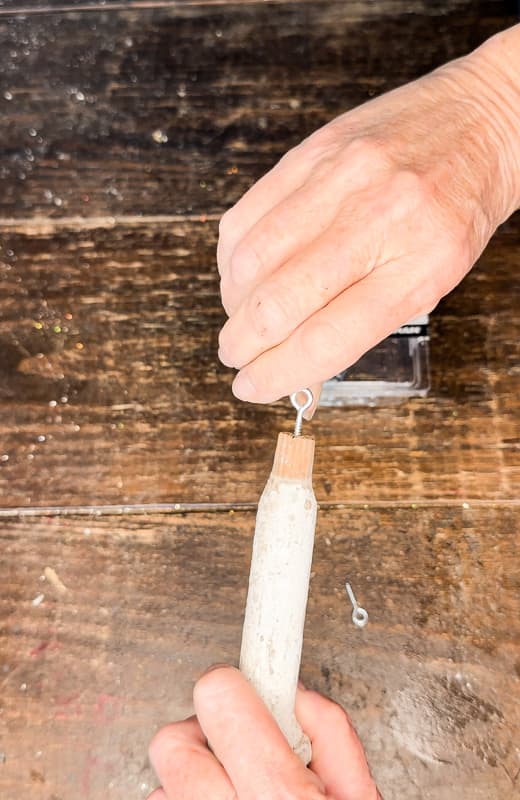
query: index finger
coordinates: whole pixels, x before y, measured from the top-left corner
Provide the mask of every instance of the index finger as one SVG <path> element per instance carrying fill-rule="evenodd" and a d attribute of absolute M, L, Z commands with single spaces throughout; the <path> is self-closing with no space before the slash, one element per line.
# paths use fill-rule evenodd
<path fill-rule="evenodd" d="M 228 269 L 231 256 L 235 248 L 244 235 L 270 210 L 299 187 L 304 181 L 312 166 L 305 159 L 296 157 L 296 148 L 293 148 L 250 188 L 222 217 L 220 223 L 220 232 L 217 250 L 217 262 L 220 275 L 224 274 Z"/>
<path fill-rule="evenodd" d="M 274 719 L 254 689 L 238 669 L 230 667 L 221 667 L 206 674 L 198 682 L 194 691 L 194 705 L 199 722 L 215 754 L 226 770 L 238 797 L 261 798 L 272 796 L 322 798 L 326 796 L 320 781 L 311 771 L 306 768 L 290 747 Z"/>

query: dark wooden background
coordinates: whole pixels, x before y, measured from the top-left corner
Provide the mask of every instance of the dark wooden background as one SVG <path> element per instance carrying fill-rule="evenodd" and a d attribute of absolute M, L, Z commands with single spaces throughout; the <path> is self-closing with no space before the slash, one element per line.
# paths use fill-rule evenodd
<path fill-rule="evenodd" d="M 216 338 L 222 321 L 214 257 L 218 218 L 288 147 L 340 112 L 463 53 L 514 20 L 515 2 L 377 0 L 284 0 L 280 2 L 76 2 L 0 1 L 0 682 L 0 795 L 7 800 L 125 800 L 144 797 L 155 783 L 146 759 L 147 742 L 160 724 L 190 712 L 192 682 L 211 661 L 237 660 L 256 502 L 268 472 L 278 429 L 290 429 L 294 415 L 287 401 L 263 408 L 238 403 L 229 392 L 232 375 L 216 362 Z M 317 440 L 316 491 L 321 507 L 302 671 L 304 680 L 345 704 L 359 729 L 386 800 L 512 800 L 520 791 L 520 577 L 516 559 L 520 500 L 519 355 L 520 218 L 504 224 L 469 277 L 440 304 L 432 319 L 432 390 L 429 398 L 376 409 L 320 410 L 311 427 Z M 371 616 L 363 632 L 353 628 L 343 585 L 348 577 Z"/>

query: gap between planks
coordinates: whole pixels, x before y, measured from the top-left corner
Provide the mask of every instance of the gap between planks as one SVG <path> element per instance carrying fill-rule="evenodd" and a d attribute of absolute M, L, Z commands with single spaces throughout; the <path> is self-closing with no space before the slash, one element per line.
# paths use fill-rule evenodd
<path fill-rule="evenodd" d="M 187 222 L 218 222 L 225 210 L 221 213 L 201 214 L 177 214 L 102 216 L 95 216 L 89 217 L 75 216 L 56 218 L 39 217 L 17 218 L 0 218 L 0 229 L 8 230 L 17 233 L 32 235 L 45 235 L 61 230 L 90 230 L 102 228 L 110 229 L 122 226 L 132 227 L 159 224 L 173 224 Z"/>
<path fill-rule="evenodd" d="M 123 11 L 165 9 L 182 9 L 188 7 L 221 6 L 246 5 L 273 5 L 329 2 L 329 0 L 123 0 L 115 2 L 87 2 L 74 4 L 68 3 L 54 5 L 50 4 L 38 6 L 23 6 L 15 8 L 0 8 L 0 17 L 11 16 L 31 16 L 44 14 L 110 11 Z"/>
<path fill-rule="evenodd" d="M 91 506 L 85 505 L 0 508 L 0 518 L 14 518 L 52 516 L 118 516 L 148 514 L 180 514 L 208 512 L 227 513 L 231 512 L 235 513 L 256 511 L 257 503 L 148 503 L 146 504 L 119 504 Z M 492 500 L 435 499 L 431 500 L 394 500 L 335 502 L 319 502 L 319 510 L 351 509 L 406 508 L 419 509 L 428 508 L 454 508 L 459 507 L 465 510 L 485 508 L 520 508 L 520 499 Z"/>
<path fill-rule="evenodd" d="M 182 10 L 189 7 L 240 6 L 246 5 L 253 6 L 307 5 L 305 4 L 324 5 L 330 4 L 330 0 L 118 0 L 107 2 L 100 0 L 94 0 L 90 2 L 54 4 L 49 3 L 38 6 L 22 6 L 15 8 L 0 8 L 0 17 L 15 16 L 30 16 L 57 13 L 124 11 L 164 9 Z M 387 14 L 410 13 L 409 3 L 404 0 L 391 0 L 388 4 Z M 364 0 L 359 0 L 352 3 L 352 12 L 361 18 L 368 16 L 373 9 L 367 8 Z M 435 5 L 432 9 L 426 0 L 414 11 L 435 16 Z M 454 7 L 463 6 L 466 0 L 453 0 Z M 384 14 L 385 10 L 376 6 L 375 11 Z"/>

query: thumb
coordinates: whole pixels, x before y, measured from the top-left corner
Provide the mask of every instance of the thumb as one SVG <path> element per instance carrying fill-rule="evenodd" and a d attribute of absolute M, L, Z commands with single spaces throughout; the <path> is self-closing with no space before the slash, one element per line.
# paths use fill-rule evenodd
<path fill-rule="evenodd" d="M 303 729 L 310 738 L 312 747 L 312 760 L 309 766 L 322 781 L 327 795 L 337 800 L 381 800 L 368 766 L 362 745 L 347 714 L 341 706 L 316 692 L 300 688 L 297 693 L 296 706 L 296 715 Z"/>
<path fill-rule="evenodd" d="M 231 667 L 221 667 L 207 673 L 198 681 L 194 691 L 194 704 L 199 723 L 215 755 L 223 766 L 235 790 L 235 797 L 251 800 L 260 800 L 264 798 L 282 798 L 325 797 L 319 780 L 316 775 L 307 769 L 291 749 L 276 722 L 252 686 L 240 671 Z"/>

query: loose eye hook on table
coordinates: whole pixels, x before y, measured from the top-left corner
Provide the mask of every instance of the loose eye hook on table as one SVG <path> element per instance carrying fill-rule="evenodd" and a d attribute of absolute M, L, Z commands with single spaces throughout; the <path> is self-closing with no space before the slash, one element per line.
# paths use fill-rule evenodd
<path fill-rule="evenodd" d="M 361 628 L 365 626 L 368 621 L 368 612 L 358 604 L 351 586 L 349 582 L 346 582 L 345 587 L 348 595 L 353 607 L 352 620 L 356 627 Z"/>

